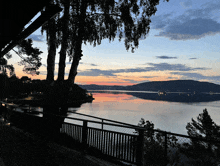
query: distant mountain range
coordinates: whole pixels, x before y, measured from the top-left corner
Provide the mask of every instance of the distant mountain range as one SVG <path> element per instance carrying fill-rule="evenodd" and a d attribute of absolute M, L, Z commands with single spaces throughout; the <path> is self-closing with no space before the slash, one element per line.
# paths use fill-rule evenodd
<path fill-rule="evenodd" d="M 220 85 L 219 85 L 212 83 L 206 82 L 202 82 L 191 80 L 177 80 L 173 81 L 159 81 L 147 82 L 134 85 L 130 86 L 112 86 L 94 85 L 95 84 L 89 85 L 78 85 L 84 89 L 91 90 L 119 90 L 138 91 L 155 91 L 178 92 L 220 92 Z"/>

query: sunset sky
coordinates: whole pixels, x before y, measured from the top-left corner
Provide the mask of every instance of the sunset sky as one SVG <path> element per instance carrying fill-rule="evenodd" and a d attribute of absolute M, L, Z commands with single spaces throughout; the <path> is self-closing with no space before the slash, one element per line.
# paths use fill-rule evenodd
<path fill-rule="evenodd" d="M 152 20 L 150 32 L 145 39 L 140 40 L 138 49 L 133 54 L 125 49 L 123 39 L 120 43 L 116 37 L 114 42 L 109 43 L 108 39 L 102 41 L 101 45 L 94 47 L 89 45 L 83 45 L 83 56 L 79 66 L 79 71 L 76 79 L 76 83 L 81 84 L 121 85 L 130 85 L 150 81 L 160 81 L 182 79 L 191 79 L 201 81 L 207 81 L 220 84 L 220 1 L 218 0 L 171 0 L 168 2 L 161 1 L 155 16 L 152 16 Z M 34 41 L 34 46 L 39 48 L 43 51 L 42 58 L 42 65 L 39 76 L 35 76 L 27 75 L 33 79 L 46 79 L 46 73 L 47 46 L 45 34 L 42 36 L 39 28 L 30 36 Z M 17 64 L 19 57 L 11 51 L 13 57 L 8 63 L 14 65 L 16 74 L 19 77 L 26 75 L 22 71 L 22 67 Z M 67 57 L 66 74 L 66 79 L 68 76 L 70 65 Z M 59 52 L 57 53 L 56 62 L 56 77 L 57 75 Z"/>

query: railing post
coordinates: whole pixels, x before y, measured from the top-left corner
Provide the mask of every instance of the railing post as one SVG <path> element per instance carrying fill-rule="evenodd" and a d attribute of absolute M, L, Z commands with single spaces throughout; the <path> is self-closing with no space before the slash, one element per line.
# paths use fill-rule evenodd
<path fill-rule="evenodd" d="M 167 133 L 165 131 L 165 146 L 164 144 L 165 150 L 164 148 L 165 152 L 164 156 L 165 154 L 164 158 L 165 156 L 165 161 L 164 165 L 166 166 L 168 164 L 168 160 L 167 156 L 168 158 L 167 152 L 168 148 L 167 137 Z"/>
<path fill-rule="evenodd" d="M 88 121 L 84 120 L 83 122 L 82 135 L 82 139 L 83 149 L 85 150 L 87 146 L 87 138 L 88 130 L 87 125 L 88 127 Z"/>
<path fill-rule="evenodd" d="M 137 166 L 143 166 L 144 164 L 144 131 L 146 130 L 142 129 L 139 129 L 139 134 L 137 138 L 136 156 Z"/>
<path fill-rule="evenodd" d="M 103 129 L 103 124 L 104 120 L 102 118 L 102 131 Z"/>

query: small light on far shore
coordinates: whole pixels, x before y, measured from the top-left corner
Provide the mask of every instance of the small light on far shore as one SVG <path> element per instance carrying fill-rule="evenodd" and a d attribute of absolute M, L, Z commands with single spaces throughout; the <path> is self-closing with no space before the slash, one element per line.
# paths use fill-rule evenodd
<path fill-rule="evenodd" d="M 2 116 L 0 119 L 1 122 L 4 122 L 4 118 Z"/>
<path fill-rule="evenodd" d="M 8 126 L 10 126 L 10 123 L 6 123 L 5 125 Z"/>

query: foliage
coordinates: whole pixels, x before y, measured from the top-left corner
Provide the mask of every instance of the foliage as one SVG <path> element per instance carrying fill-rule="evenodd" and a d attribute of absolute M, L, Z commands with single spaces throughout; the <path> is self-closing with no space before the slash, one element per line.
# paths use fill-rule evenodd
<path fill-rule="evenodd" d="M 14 73 L 14 69 L 13 65 L 9 65 L 7 64 L 7 60 L 6 59 L 2 57 L 1 59 L 0 57 L 0 72 L 4 75 L 8 75 L 8 71 L 9 73 L 9 74 L 11 77 Z M 5 57 L 10 58 L 10 56 L 7 56 Z"/>
<path fill-rule="evenodd" d="M 38 56 L 43 52 L 38 49 L 39 48 L 34 48 L 32 39 L 22 40 L 16 47 L 17 48 L 17 52 L 14 48 L 13 50 L 16 54 L 20 56 L 21 60 L 19 63 L 19 65 L 24 65 L 23 71 L 29 74 L 35 75 L 36 73 L 38 76 L 39 72 L 37 70 L 40 68 L 41 64 L 41 58 Z M 0 58 L 0 71 L 3 75 L 4 74 L 8 75 L 8 71 L 10 76 L 14 75 L 14 69 L 13 65 L 8 65 L 6 59 L 8 59 L 12 58 L 12 54 L 10 52 L 6 54 L 5 53 L 5 58 L 3 57 Z M 27 56 L 24 56 L 25 55 Z"/>
<path fill-rule="evenodd" d="M 72 1 L 71 6 L 72 7 L 70 20 L 72 32 L 77 32 L 75 33 L 71 33 L 71 40 L 72 42 L 77 42 L 76 38 L 79 34 L 80 18 L 82 18 L 82 14 L 84 14 L 83 37 L 83 41 L 84 43 L 88 42 L 94 46 L 101 44 L 101 40 L 106 38 L 112 41 L 118 36 L 120 42 L 122 38 L 124 38 L 125 46 L 127 50 L 131 49 L 132 53 L 137 46 L 138 48 L 140 38 L 145 38 L 150 29 L 150 17 L 155 14 L 157 10 L 156 6 L 158 5 L 160 0 L 143 0 L 139 1 L 135 0 L 122 1 L 108 0 L 96 1 L 98 0 L 88 1 L 84 1 L 79 0 L 75 1 Z M 81 13 L 80 9 L 84 2 L 86 7 L 85 13 Z M 76 44 L 72 43 L 71 46 Z"/>
<path fill-rule="evenodd" d="M 164 163 L 168 162 L 172 162 L 170 156 L 165 156 L 168 154 L 172 154 L 172 147 L 174 147 L 178 146 L 177 139 L 175 136 L 169 136 L 167 133 L 167 145 L 165 143 L 165 132 L 157 132 L 161 130 L 158 129 L 156 132 L 154 129 L 154 125 L 152 122 L 148 121 L 145 121 L 142 117 L 138 125 L 139 127 L 143 127 L 147 129 L 146 130 L 144 134 L 144 155 L 145 165 L 164 165 Z M 166 153 L 165 148 L 165 146 L 167 146 L 168 152 L 169 153 Z M 174 154 L 177 155 L 174 157 L 178 158 L 178 154 Z"/>
<path fill-rule="evenodd" d="M 33 43 L 32 39 L 26 39 L 28 40 L 24 40 L 17 45 L 18 51 L 15 52 L 23 59 L 19 62 L 19 65 L 24 65 L 23 70 L 25 72 L 28 74 L 34 75 L 38 75 L 39 73 L 39 71 L 36 71 L 40 68 L 41 64 L 41 58 L 38 56 L 43 52 L 38 49 L 33 47 Z M 25 53 L 26 57 L 23 56 Z"/>
<path fill-rule="evenodd" d="M 204 138 L 209 139 L 216 139 L 220 134 L 220 126 L 219 126 L 215 123 L 213 121 L 211 117 L 208 113 L 207 109 L 205 109 L 204 108 L 203 113 L 199 114 L 198 118 L 197 116 L 197 121 L 192 118 L 192 122 L 188 123 L 186 127 L 188 135 L 194 137 Z"/>
<path fill-rule="evenodd" d="M 46 32 L 46 36 L 48 48 L 47 66 L 47 81 L 51 82 L 54 81 L 55 60 L 56 54 L 56 50 L 60 44 L 61 42 L 61 27 L 59 27 L 63 24 L 58 23 L 58 22 L 60 18 L 60 14 L 59 13 L 49 20 L 44 24 L 43 25 L 41 29 L 41 33 Z M 50 1 L 50 4 L 53 5 L 55 4 L 60 6 L 60 1 L 58 0 L 53 0 L 55 1 Z M 43 13 L 46 9 L 46 8 L 42 10 Z"/>
<path fill-rule="evenodd" d="M 186 127 L 188 135 L 195 138 L 191 139 L 189 143 L 184 143 L 180 148 L 183 153 L 194 160 L 193 162 L 195 162 L 200 165 L 216 165 L 216 159 L 220 157 L 220 142 L 219 144 L 220 138 L 219 139 L 220 133 L 220 126 L 219 126 L 213 121 L 211 117 L 208 113 L 207 109 L 204 109 L 202 113 L 197 117 L 197 121 L 192 118 L 192 122 L 188 123 Z"/>
<path fill-rule="evenodd" d="M 54 0 L 53 3 L 58 5 L 64 9 L 62 14 L 54 18 L 54 30 L 50 30 L 49 22 L 42 27 L 42 31 L 46 31 L 48 44 L 48 59 L 53 59 L 54 57 L 49 57 L 49 51 L 51 48 L 51 42 L 50 38 L 54 37 L 53 43 L 56 43 L 56 47 L 53 47 L 55 53 L 58 45 L 61 44 L 60 57 L 61 57 L 59 65 L 58 80 L 62 80 L 65 78 L 59 78 L 60 77 L 64 77 L 66 52 L 68 54 L 72 63 L 71 69 L 69 75 L 69 80 L 74 83 L 74 80 L 77 73 L 77 68 L 82 55 L 82 43 L 86 44 L 88 43 L 94 46 L 99 45 L 103 39 L 108 39 L 113 42 L 116 37 L 120 40 L 124 39 L 124 41 L 126 50 L 130 50 L 133 52 L 138 46 L 140 40 L 145 38 L 150 29 L 151 17 L 157 10 L 156 6 L 159 4 L 160 0 L 125 0 L 127 1 L 119 0 L 58 0 Z M 70 12 L 67 14 L 64 12 Z M 55 70 L 51 68 L 50 70 Z M 55 29 L 56 33 L 54 33 Z M 47 74 L 51 74 L 51 72 Z"/>

